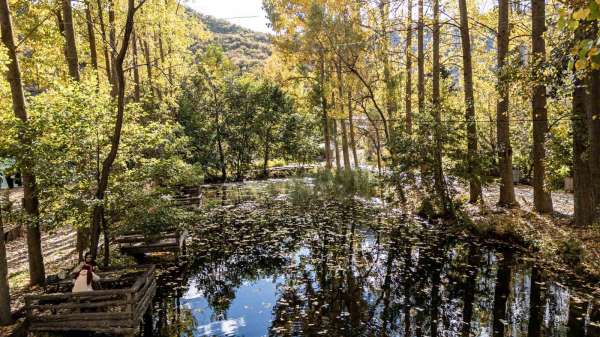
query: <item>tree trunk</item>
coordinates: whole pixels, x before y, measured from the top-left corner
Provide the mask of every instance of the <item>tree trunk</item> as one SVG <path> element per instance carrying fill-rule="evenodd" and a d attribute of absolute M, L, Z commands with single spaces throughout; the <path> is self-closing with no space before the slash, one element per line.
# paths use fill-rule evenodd
<path fill-rule="evenodd" d="M 268 177 L 268 165 L 270 150 L 270 141 L 267 140 L 264 145 L 264 156 L 263 169 L 263 173 L 264 177 Z"/>
<path fill-rule="evenodd" d="M 435 145 L 434 154 L 434 186 L 442 207 L 443 211 L 445 215 L 452 215 L 452 210 L 451 201 L 447 191 L 443 169 L 443 143 L 442 136 L 441 113 L 440 78 L 440 56 L 439 52 L 440 46 L 439 2 L 439 0 L 433 0 L 433 62 L 432 95 L 433 117 L 435 121 L 434 136 Z"/>
<path fill-rule="evenodd" d="M 424 62 L 424 13 L 423 0 L 418 0 L 418 25 L 417 29 L 418 47 L 418 54 L 417 58 L 418 68 L 418 82 L 417 86 L 418 96 L 418 111 L 420 115 L 424 114 L 425 108 L 425 85 Z"/>
<path fill-rule="evenodd" d="M 392 71 L 389 59 L 389 36 L 388 32 L 389 10 L 389 0 L 380 0 L 379 5 L 381 20 L 381 26 L 382 32 L 381 36 L 382 40 L 382 57 L 384 81 L 386 89 L 385 93 L 386 107 L 388 118 L 393 122 L 396 118 L 397 103 L 396 98 L 396 84 L 392 75 Z"/>
<path fill-rule="evenodd" d="M 335 152 L 336 169 L 339 171 L 341 169 L 340 150 L 338 142 L 337 120 L 335 119 L 332 120 L 333 134 L 333 140 Z"/>
<path fill-rule="evenodd" d="M 117 49 L 116 40 L 115 13 L 114 8 L 114 0 L 108 0 L 108 16 L 109 32 L 110 54 L 110 60 L 113 80 L 111 90 L 111 96 L 115 98 L 118 94 L 118 83 L 116 64 L 115 66 L 116 58 L 116 47 Z"/>
<path fill-rule="evenodd" d="M 477 282 L 477 275 L 478 269 L 481 263 L 481 256 L 475 251 L 476 247 L 471 245 L 468 257 L 467 269 L 465 274 L 463 286 L 464 294 L 464 302 L 462 314 L 462 337 L 467 337 L 471 336 L 471 326 L 473 315 L 473 310 L 475 298 Z"/>
<path fill-rule="evenodd" d="M 114 133 L 112 138 L 110 151 L 103 163 L 99 183 L 95 194 L 96 202 L 94 209 L 91 228 L 91 255 L 95 258 L 97 255 L 99 236 L 104 212 L 104 199 L 108 184 L 112 167 L 117 155 L 120 143 L 121 133 L 123 124 L 125 105 L 125 76 L 123 66 L 130 40 L 134 24 L 134 16 L 136 9 L 134 0 L 128 0 L 128 8 L 122 43 L 119 52 L 116 56 L 114 65 L 116 78 L 117 90 L 117 112 Z"/>
<path fill-rule="evenodd" d="M 71 0 L 61 0 L 62 9 L 63 17 L 63 27 L 65 39 L 65 54 L 68 66 L 69 72 L 70 77 L 76 81 L 79 81 L 80 77 L 79 72 L 77 49 L 75 38 L 75 34 L 74 30 L 72 13 Z"/>
<path fill-rule="evenodd" d="M 359 164 L 356 145 L 354 126 L 353 115 L 352 98 L 352 94 L 350 90 L 348 92 L 348 115 L 349 127 L 350 143 L 352 151 L 354 164 L 354 168 L 357 169 L 359 168 Z"/>
<path fill-rule="evenodd" d="M 600 70 L 592 70 L 589 74 L 590 105 L 587 111 L 589 145 L 588 154 L 590 170 L 590 184 L 592 187 L 592 221 L 590 225 L 594 223 L 600 223 Z M 594 34 L 597 34 L 598 26 L 594 26 Z M 593 24 L 597 25 L 597 21 Z"/>
<path fill-rule="evenodd" d="M 406 39 L 406 80 L 405 97 L 406 131 L 408 135 L 412 134 L 412 33 L 413 35 L 412 26 L 412 7 L 413 5 L 412 0 L 408 0 L 407 30 Z"/>
<path fill-rule="evenodd" d="M 17 158 L 18 166 L 21 171 L 23 183 L 23 207 L 29 218 L 27 225 L 27 235 L 30 281 L 30 285 L 40 285 L 45 283 L 45 274 L 41 244 L 41 238 L 39 226 L 39 208 L 36 179 L 32 169 L 34 165 L 33 159 L 28 156 L 32 144 L 32 140 L 27 132 L 28 120 L 18 60 L 15 47 L 9 9 L 8 0 L 0 0 L 0 24 L 2 41 L 7 51 L 9 62 L 7 66 L 6 77 L 11 89 L 13 111 L 15 115 L 22 123 L 22 127 L 19 131 L 19 140 L 21 147 L 17 154 Z"/>
<path fill-rule="evenodd" d="M 348 143 L 347 130 L 344 119 L 340 119 L 341 130 L 342 134 L 342 152 L 344 163 L 344 170 L 351 170 Z M 339 112 L 343 114 L 344 110 L 344 104 L 343 83 L 342 66 L 342 62 L 340 59 L 339 62 L 336 62 L 336 68 L 338 83 L 338 91 L 339 95 L 337 107 L 339 108 Z"/>
<path fill-rule="evenodd" d="M 10 302 L 10 293 L 8 279 L 8 269 L 6 251 L 4 227 L 3 229 L 2 209 L 3 205 L 0 204 L 0 326 L 5 325 L 9 325 L 13 322 L 12 318 Z"/>
<path fill-rule="evenodd" d="M 139 102 L 141 98 L 140 78 L 139 73 L 138 51 L 137 42 L 137 37 L 134 31 L 132 34 L 132 50 L 133 66 L 134 88 L 134 98 L 135 102 Z"/>
<path fill-rule="evenodd" d="M 546 104 L 546 88 L 544 84 L 537 80 L 533 90 L 532 105 L 533 133 L 533 176 L 534 206 L 536 210 L 541 213 L 549 213 L 553 211 L 552 199 L 549 191 L 546 186 L 545 178 L 546 172 L 546 161 L 545 140 L 548 129 L 548 124 Z M 543 34 L 546 30 L 545 19 L 545 0 L 532 0 L 532 49 L 534 64 L 534 72 L 541 71 L 546 59 L 545 52 L 545 42 Z"/>
<path fill-rule="evenodd" d="M 499 170 L 501 178 L 500 185 L 500 196 L 498 204 L 502 206 L 506 206 L 510 207 L 518 205 L 515 198 L 512 169 L 512 149 L 510 139 L 509 104 L 508 78 L 504 73 L 506 60 L 509 46 L 509 5 L 508 0 L 499 0 L 499 11 L 497 45 L 498 81 L 498 93 L 499 99 L 497 103 L 497 136 L 499 163 Z"/>
<path fill-rule="evenodd" d="M 349 146 L 347 132 L 346 121 L 343 119 L 340 120 L 342 135 L 342 148 L 344 164 L 344 169 L 347 170 L 351 170 L 350 157 L 349 152 Z"/>
<path fill-rule="evenodd" d="M 91 13 L 91 6 L 89 0 L 85 0 L 85 15 L 86 19 L 87 27 L 88 40 L 90 48 L 90 57 L 92 66 L 95 71 L 99 70 L 98 69 L 98 63 L 97 54 L 96 39 L 94 29 L 94 24 L 93 19 Z"/>
<path fill-rule="evenodd" d="M 152 69 L 152 62 L 150 54 L 150 50 L 147 41 L 143 40 L 142 44 L 143 44 L 146 66 L 148 81 L 148 85 L 151 93 L 153 94 L 154 92 L 153 84 Z"/>
<path fill-rule="evenodd" d="M 105 61 L 105 68 L 108 82 L 112 85 L 113 81 L 112 73 L 112 69 L 110 60 L 109 47 L 110 47 L 108 42 L 104 20 L 103 9 L 103 5 L 101 0 L 97 0 L 98 12 L 98 20 L 100 25 L 100 29 L 101 35 L 103 42 L 103 50 Z"/>
<path fill-rule="evenodd" d="M 469 179 L 469 202 L 476 203 L 482 194 L 480 176 L 481 172 L 479 164 L 478 151 L 478 145 L 476 119 L 473 82 L 471 46 L 468 22 L 468 13 L 466 0 L 459 0 L 462 49 L 464 85 L 465 113 L 465 118 L 467 126 L 467 140 L 468 145 L 467 156 L 467 167 Z"/>
<path fill-rule="evenodd" d="M 331 170 L 332 166 L 331 149 L 330 128 L 327 105 L 327 101 L 325 93 L 325 67 L 324 52 L 322 48 L 320 50 L 319 85 L 319 90 L 321 101 L 322 114 L 322 118 L 325 148 L 326 168 Z"/>
<path fill-rule="evenodd" d="M 578 76 L 575 76 L 574 87 L 574 91 L 572 97 L 572 115 L 573 159 L 574 205 L 574 222 L 576 226 L 589 226 L 593 221 L 593 187 L 591 183 L 590 161 L 589 152 L 587 116 L 587 109 L 586 105 L 587 97 L 584 80 Z M 586 38 L 586 25 L 581 24 L 575 33 L 575 39 L 579 41 Z"/>

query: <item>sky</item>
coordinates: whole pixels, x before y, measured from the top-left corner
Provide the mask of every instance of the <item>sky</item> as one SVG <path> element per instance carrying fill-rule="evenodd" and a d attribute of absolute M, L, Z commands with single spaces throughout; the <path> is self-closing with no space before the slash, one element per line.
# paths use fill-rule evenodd
<path fill-rule="evenodd" d="M 262 0 L 187 0 L 187 5 L 196 11 L 222 19 L 225 19 L 230 22 L 252 30 L 269 33 L 272 32 L 267 26 L 268 20 L 266 17 L 266 13 L 262 8 Z"/>

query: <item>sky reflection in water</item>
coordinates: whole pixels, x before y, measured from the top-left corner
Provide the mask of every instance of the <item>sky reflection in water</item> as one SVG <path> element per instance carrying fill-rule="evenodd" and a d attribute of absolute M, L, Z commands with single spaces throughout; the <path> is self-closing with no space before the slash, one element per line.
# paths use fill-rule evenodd
<path fill-rule="evenodd" d="M 204 204 L 210 209 L 194 246 L 194 262 L 181 283 L 181 291 L 173 291 L 173 287 L 163 287 L 156 301 L 153 319 L 146 324 L 145 335 L 170 337 L 179 336 L 412 336 L 600 336 L 598 298 L 589 290 L 572 290 L 558 278 L 550 275 L 508 247 L 478 242 L 469 238 L 449 236 L 442 229 L 420 221 L 409 220 L 386 206 L 370 204 L 355 200 L 308 200 L 301 209 L 282 201 L 272 202 L 289 185 L 281 181 L 231 185 L 206 192 L 210 199 Z"/>

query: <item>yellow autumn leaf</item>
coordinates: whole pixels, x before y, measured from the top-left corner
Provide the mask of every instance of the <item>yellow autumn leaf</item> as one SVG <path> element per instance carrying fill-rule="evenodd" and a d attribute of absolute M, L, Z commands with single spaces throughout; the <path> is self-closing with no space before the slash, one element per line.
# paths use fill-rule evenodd
<path fill-rule="evenodd" d="M 583 59 L 579 59 L 575 64 L 576 71 L 577 70 L 581 70 L 586 68 L 587 66 L 587 61 Z"/>
<path fill-rule="evenodd" d="M 591 57 L 599 54 L 600 52 L 600 50 L 596 47 L 591 48 L 588 52 L 588 56 Z"/>
<path fill-rule="evenodd" d="M 582 20 L 587 18 L 590 13 L 590 9 L 588 8 L 581 8 L 573 13 L 573 18 L 577 20 Z"/>
<path fill-rule="evenodd" d="M 600 69 L 600 64 L 597 63 L 593 63 L 592 61 L 591 66 L 592 70 L 596 70 Z"/>

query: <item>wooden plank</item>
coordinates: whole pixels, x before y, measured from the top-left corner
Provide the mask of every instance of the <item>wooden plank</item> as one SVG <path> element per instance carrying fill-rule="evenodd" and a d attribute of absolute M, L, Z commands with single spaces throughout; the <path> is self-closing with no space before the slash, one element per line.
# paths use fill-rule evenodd
<path fill-rule="evenodd" d="M 126 328 L 121 327 L 117 328 L 97 328 L 93 330 L 93 332 L 100 333 L 120 335 L 131 335 L 136 333 L 137 328 Z M 32 327 L 28 330 L 33 331 L 41 332 L 66 331 L 81 331 L 74 329 L 67 329 L 58 327 Z"/>
<path fill-rule="evenodd" d="M 49 315 L 37 316 L 31 322 L 41 323 L 50 321 L 54 322 L 62 321 L 60 322 L 71 321 L 84 320 L 88 321 L 101 320 L 127 320 L 131 319 L 131 315 L 123 312 L 87 312 L 85 313 L 73 313 L 67 314 Z"/>
<path fill-rule="evenodd" d="M 143 315 L 146 311 L 151 303 L 153 298 L 155 295 L 157 286 L 156 282 L 153 282 L 151 286 L 148 290 L 145 296 L 140 302 L 136 310 L 134 317 L 134 319 L 139 320 L 141 319 Z"/>
<path fill-rule="evenodd" d="M 62 309 L 69 309 L 88 308 L 92 308 L 109 307 L 113 308 L 116 306 L 123 306 L 129 303 L 125 298 L 121 300 L 109 301 L 94 302 L 72 303 L 50 304 L 32 304 L 28 307 L 33 310 L 34 309 L 42 310 L 49 309 L 55 310 Z"/>
<path fill-rule="evenodd" d="M 90 297 L 90 298 L 103 296 L 108 295 L 121 295 L 127 293 L 130 289 L 112 289 L 108 290 L 102 290 L 86 291 L 78 293 L 60 293 L 41 295 L 26 295 L 26 297 L 33 301 L 36 300 L 49 300 L 64 299 L 79 298 Z"/>

